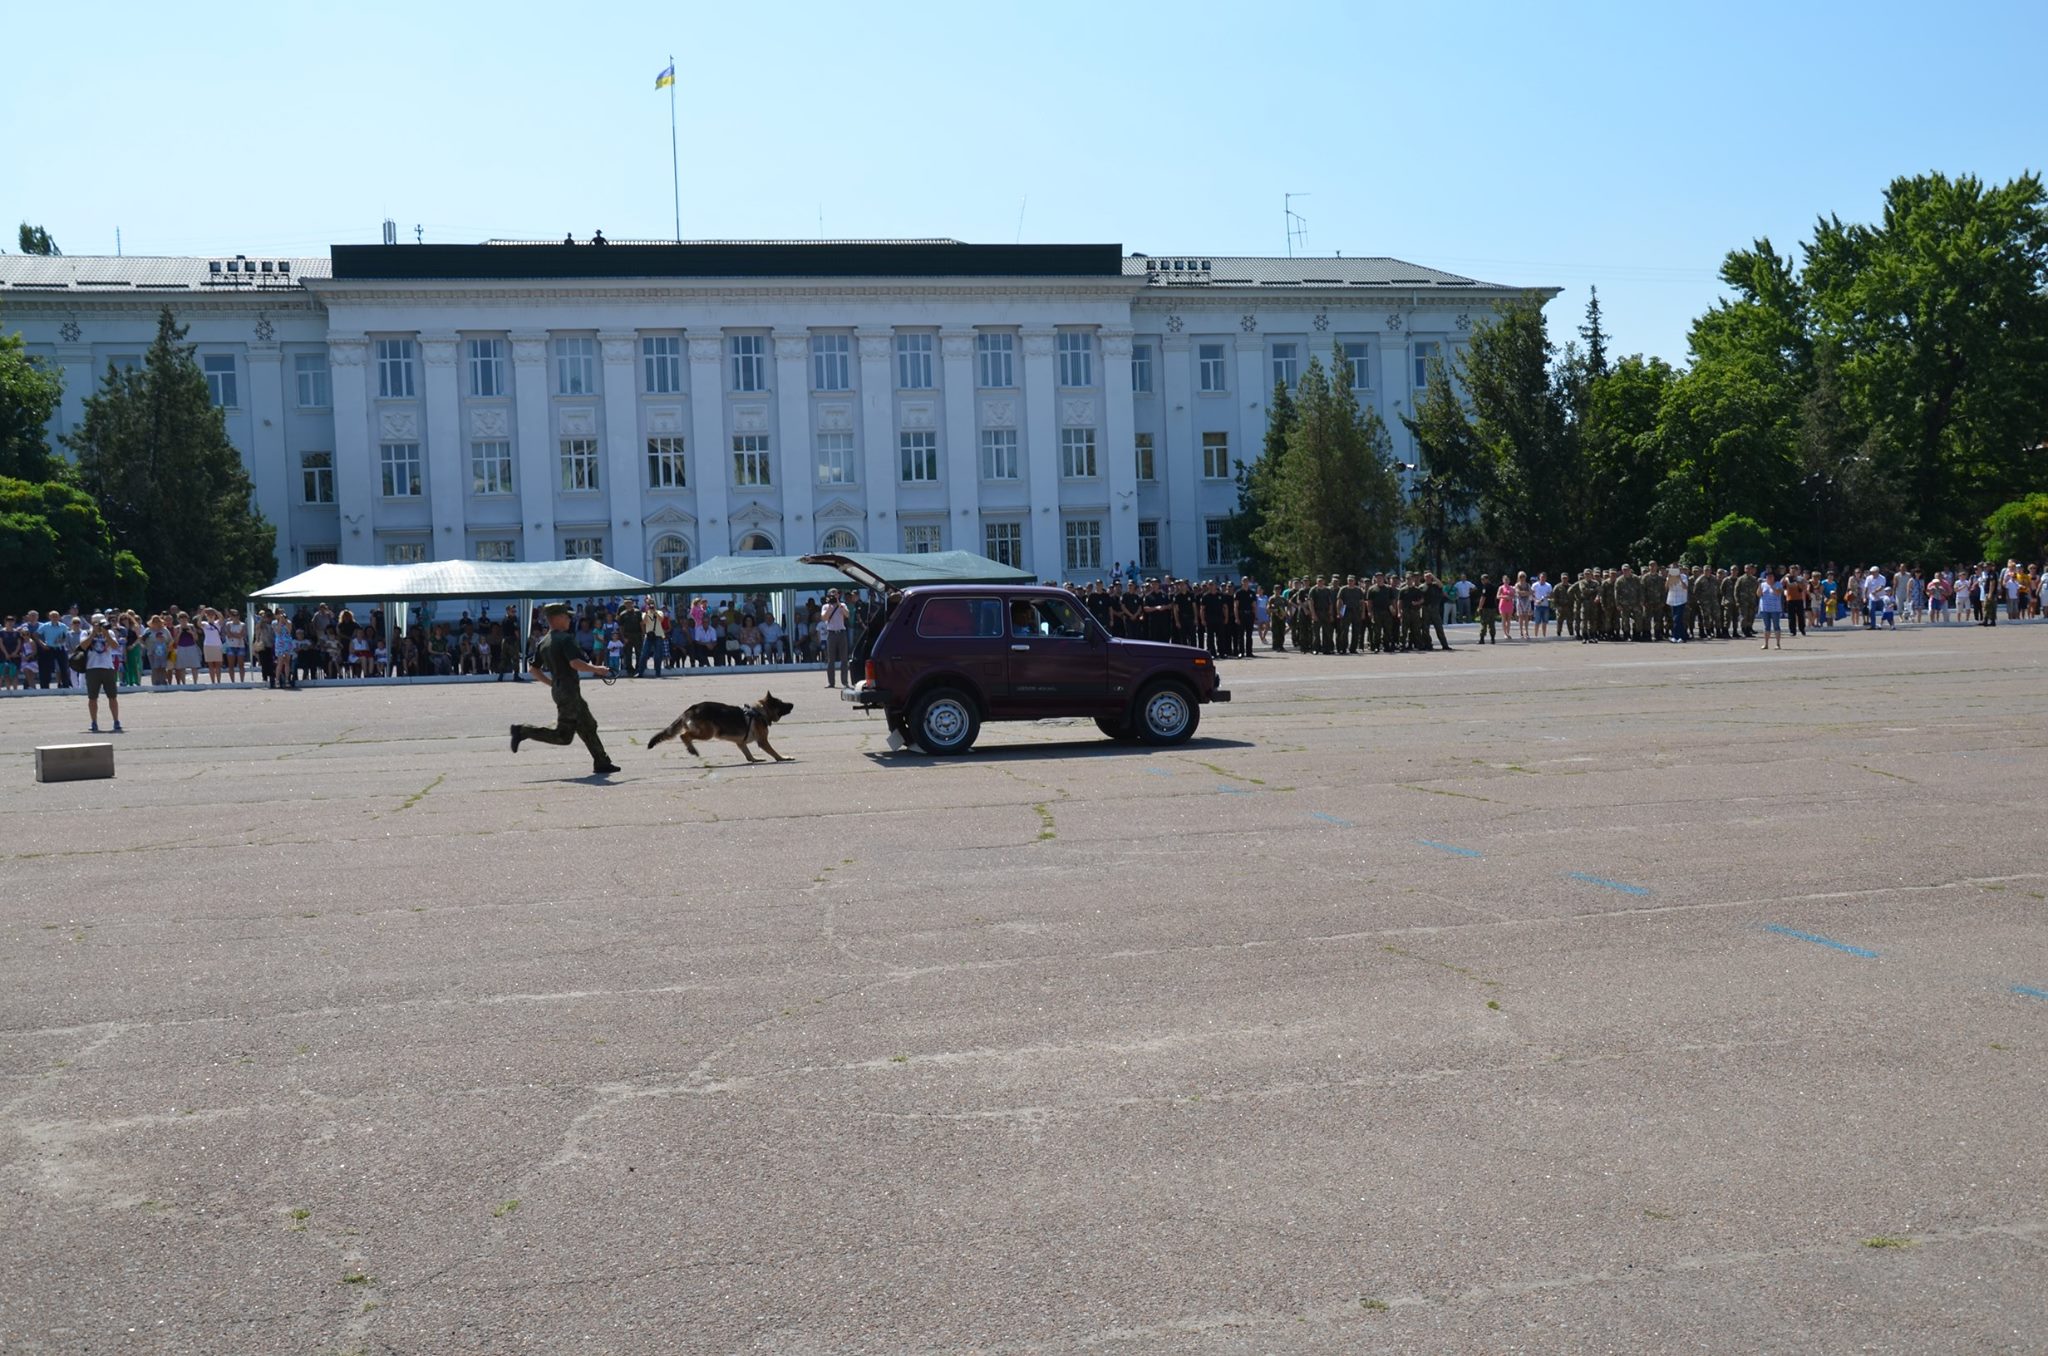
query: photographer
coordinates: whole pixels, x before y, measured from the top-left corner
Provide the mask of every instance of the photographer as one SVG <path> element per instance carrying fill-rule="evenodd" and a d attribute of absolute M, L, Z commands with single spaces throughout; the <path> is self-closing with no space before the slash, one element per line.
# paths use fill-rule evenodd
<path fill-rule="evenodd" d="M 98 714 L 100 694 L 104 692 L 108 700 L 114 733 L 124 733 L 119 715 L 118 692 L 118 671 L 124 659 L 125 645 L 111 632 L 105 615 L 96 613 L 91 618 L 89 631 L 69 658 L 74 666 L 83 667 L 91 733 L 99 733 Z"/>

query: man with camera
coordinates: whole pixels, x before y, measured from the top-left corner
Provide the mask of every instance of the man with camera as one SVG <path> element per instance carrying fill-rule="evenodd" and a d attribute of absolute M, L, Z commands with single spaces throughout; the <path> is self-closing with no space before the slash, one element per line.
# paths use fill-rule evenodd
<path fill-rule="evenodd" d="M 104 614 L 96 613 L 91 617 L 89 630 L 68 658 L 73 667 L 82 668 L 89 711 L 91 733 L 101 732 L 98 722 L 99 698 L 103 691 L 108 700 L 114 733 L 123 733 L 118 704 L 118 674 L 124 655 L 124 644 L 113 633 Z"/>

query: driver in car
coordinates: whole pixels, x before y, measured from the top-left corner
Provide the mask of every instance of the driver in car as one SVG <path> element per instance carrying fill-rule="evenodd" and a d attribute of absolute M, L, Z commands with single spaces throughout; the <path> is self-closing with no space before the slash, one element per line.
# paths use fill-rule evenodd
<path fill-rule="evenodd" d="M 1029 602 L 1021 599 L 1013 601 L 1011 609 L 1011 624 L 1013 637 L 1037 637 L 1041 633 L 1035 609 Z"/>

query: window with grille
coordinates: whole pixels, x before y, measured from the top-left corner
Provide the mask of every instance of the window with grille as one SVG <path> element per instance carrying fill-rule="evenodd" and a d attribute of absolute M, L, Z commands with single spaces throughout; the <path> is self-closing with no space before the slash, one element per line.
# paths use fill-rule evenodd
<path fill-rule="evenodd" d="M 1012 522 L 992 522 L 984 524 L 984 555 L 1010 568 L 1023 568 L 1023 536 L 1021 523 Z"/>
<path fill-rule="evenodd" d="M 562 559 L 585 559 L 602 562 L 604 558 L 603 538 L 594 536 L 578 536 L 563 538 Z"/>
<path fill-rule="evenodd" d="M 517 558 L 515 541 L 507 539 L 479 539 L 474 545 L 474 559 L 479 562 L 488 563 L 514 563 Z"/>
<path fill-rule="evenodd" d="M 1101 524 L 1099 520 L 1068 520 L 1064 525 L 1065 564 L 1069 574 L 1101 570 Z"/>
<path fill-rule="evenodd" d="M 903 550 L 909 554 L 920 554 L 938 552 L 941 548 L 941 527 L 936 524 L 907 524 L 902 527 Z"/>
<path fill-rule="evenodd" d="M 385 545 L 385 561 L 389 564 L 411 564 L 424 563 L 427 558 L 425 544 L 420 542 L 390 542 Z"/>
<path fill-rule="evenodd" d="M 1141 520 L 1138 524 L 1138 569 L 1148 572 L 1157 571 L 1160 567 L 1160 523 L 1156 520 Z"/>

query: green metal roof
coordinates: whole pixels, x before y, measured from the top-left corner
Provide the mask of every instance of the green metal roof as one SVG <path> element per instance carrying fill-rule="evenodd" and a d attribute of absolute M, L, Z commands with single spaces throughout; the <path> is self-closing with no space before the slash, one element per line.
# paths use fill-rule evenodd
<path fill-rule="evenodd" d="M 660 589 L 703 594 L 734 594 L 748 591 L 819 590 L 850 585 L 849 577 L 831 566 L 806 564 L 794 556 L 727 555 L 712 558 L 660 584 Z M 916 554 L 844 553 L 848 559 L 866 567 L 894 587 L 949 583 L 1029 583 L 1035 576 L 964 550 Z"/>
<path fill-rule="evenodd" d="M 477 599 L 490 598 L 548 599 L 646 593 L 649 583 L 590 559 L 504 563 L 465 561 L 443 561 L 377 566 L 322 564 L 255 593 L 252 597 L 264 601 Z"/>

